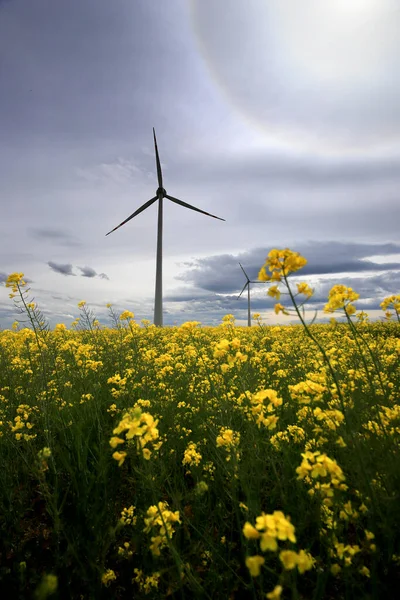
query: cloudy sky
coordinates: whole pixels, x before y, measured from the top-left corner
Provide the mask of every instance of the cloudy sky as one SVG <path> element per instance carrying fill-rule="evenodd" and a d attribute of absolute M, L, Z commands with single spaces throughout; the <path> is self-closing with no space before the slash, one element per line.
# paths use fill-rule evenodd
<path fill-rule="evenodd" d="M 13 271 L 25 272 L 36 300 L 52 324 L 69 323 L 79 314 L 77 303 L 84 299 L 93 307 L 101 321 L 106 322 L 105 303 L 112 302 L 117 310 L 132 309 L 137 319 L 153 318 L 157 211 L 156 203 L 106 238 L 105 234 L 156 194 L 157 183 L 152 132 L 155 126 L 167 193 L 227 220 L 218 221 L 164 200 L 164 324 L 198 320 L 206 324 L 218 323 L 224 314 L 233 313 L 240 325 L 246 322 L 247 298 L 236 299 L 246 281 L 238 262 L 254 280 L 270 248 L 289 248 L 303 253 L 310 262 L 301 277 L 316 289 L 310 309 L 322 307 L 332 283 L 351 285 L 363 296 L 358 305 L 376 318 L 382 297 L 400 292 L 400 69 L 400 8 L 398 0 L 236 0 L 228 4 L 221 0 L 0 0 L 0 283 Z M 252 286 L 252 312 L 261 312 L 273 324 L 273 300 L 265 296 L 265 286 Z M 0 327 L 9 327 L 17 315 L 3 283 L 0 287 Z"/>

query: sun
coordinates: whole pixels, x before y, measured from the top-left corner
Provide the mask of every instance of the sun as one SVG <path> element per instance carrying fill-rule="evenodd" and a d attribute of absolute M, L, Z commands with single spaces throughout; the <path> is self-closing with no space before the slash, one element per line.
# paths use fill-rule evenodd
<path fill-rule="evenodd" d="M 191 20 L 202 55 L 205 59 L 211 74 L 229 100 L 241 113 L 266 134 L 284 137 L 292 144 L 310 143 L 320 149 L 326 147 L 344 150 L 364 151 L 368 148 L 400 143 L 400 72 L 397 66 L 400 53 L 400 6 L 397 0 L 253 0 L 228 4 L 207 0 L 191 0 Z"/>

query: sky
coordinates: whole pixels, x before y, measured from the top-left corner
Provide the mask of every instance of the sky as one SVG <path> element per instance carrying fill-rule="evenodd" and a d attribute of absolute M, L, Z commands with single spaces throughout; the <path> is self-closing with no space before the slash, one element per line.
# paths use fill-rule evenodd
<path fill-rule="evenodd" d="M 329 288 L 337 282 L 353 287 L 361 296 L 356 306 L 378 319 L 382 298 L 400 292 L 400 72 L 397 65 L 400 48 L 400 7 L 397 0 L 239 0 L 228 4 L 219 0 L 0 0 L 0 328 L 8 328 L 18 315 L 4 283 L 9 273 L 22 271 L 29 282 L 31 294 L 52 326 L 62 322 L 69 326 L 79 312 L 77 303 L 85 299 L 102 323 L 108 323 L 107 302 L 117 311 L 132 310 L 136 320 L 153 319 L 155 275 L 157 203 L 108 236 L 104 235 L 156 194 L 158 188 L 152 131 L 155 127 L 166 193 L 226 220 L 219 221 L 164 200 L 163 261 L 163 309 L 166 326 L 195 320 L 207 325 L 219 324 L 224 315 L 233 313 L 239 326 L 247 323 L 247 293 L 237 299 L 246 281 L 239 262 L 253 281 L 271 248 L 289 248 L 304 255 L 309 263 L 292 281 L 307 281 L 316 291 L 306 310 L 322 318 Z M 276 317 L 264 283 L 251 285 L 251 311 L 261 313 L 266 323 L 291 322 L 291 317 Z"/>

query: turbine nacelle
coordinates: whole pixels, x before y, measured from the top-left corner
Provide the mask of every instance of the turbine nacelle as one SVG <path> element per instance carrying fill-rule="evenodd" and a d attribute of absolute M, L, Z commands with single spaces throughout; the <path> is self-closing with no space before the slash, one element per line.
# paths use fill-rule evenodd
<path fill-rule="evenodd" d="M 156 192 L 156 196 L 159 198 L 161 197 L 165 197 L 167 196 L 167 192 L 166 192 L 165 188 L 161 187 L 159 187 Z"/>

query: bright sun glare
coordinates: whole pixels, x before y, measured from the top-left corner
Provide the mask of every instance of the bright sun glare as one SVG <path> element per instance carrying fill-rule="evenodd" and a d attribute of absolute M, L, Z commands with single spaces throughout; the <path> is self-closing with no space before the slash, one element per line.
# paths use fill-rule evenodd
<path fill-rule="evenodd" d="M 398 145 L 400 138 L 400 73 L 398 67 L 398 57 L 400 53 L 400 0 L 250 0 L 245 3 L 231 3 L 229 11 L 214 0 L 191 0 L 191 12 L 193 27 L 199 41 L 199 47 L 214 79 L 234 106 L 251 122 L 271 136 L 285 140 L 291 145 L 309 145 L 330 151 L 367 152 L 376 148 Z"/>
<path fill-rule="evenodd" d="M 323 81 L 358 85 L 363 81 L 378 76 L 380 69 L 385 67 L 384 62 L 393 44 L 398 38 L 398 29 L 390 29 L 387 22 L 387 2 L 383 0 L 337 0 L 333 2 L 324 2 L 313 0 L 294 4 L 291 0 L 282 0 L 278 3 L 274 3 L 277 21 L 282 29 L 284 44 L 290 58 L 304 73 Z"/>

